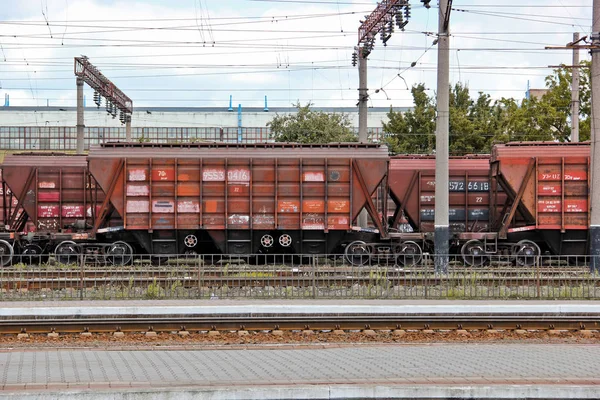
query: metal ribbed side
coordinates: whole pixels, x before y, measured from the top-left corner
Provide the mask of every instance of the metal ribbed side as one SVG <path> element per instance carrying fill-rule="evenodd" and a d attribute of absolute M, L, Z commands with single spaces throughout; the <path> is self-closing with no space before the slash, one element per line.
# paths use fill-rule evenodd
<path fill-rule="evenodd" d="M 387 146 L 376 144 L 344 143 L 337 144 L 319 145 L 284 144 L 285 143 L 243 145 L 216 143 L 209 143 L 178 145 L 120 144 L 107 144 L 100 146 L 91 146 L 89 158 L 153 158 L 157 157 L 164 158 L 352 158 L 357 159 L 366 158 L 388 158 L 389 154 Z"/>
<path fill-rule="evenodd" d="M 496 161 L 502 158 L 522 158 L 527 160 L 533 157 L 561 157 L 565 156 L 574 157 L 589 157 L 590 153 L 590 142 L 571 143 L 539 142 L 531 143 L 513 143 L 497 145 L 493 146 L 492 151 L 492 161 Z"/>
<path fill-rule="evenodd" d="M 405 156 L 407 157 L 393 157 L 390 159 L 389 168 L 390 171 L 397 170 L 435 170 L 435 156 L 415 157 Z M 471 157 L 451 157 L 449 161 L 449 165 L 451 172 L 454 170 L 489 170 L 489 165 L 490 155 L 481 155 L 483 156 Z"/>
<path fill-rule="evenodd" d="M 71 167 L 87 168 L 87 157 L 85 156 L 47 155 L 6 155 L 2 163 L 2 166 L 48 166 Z"/>

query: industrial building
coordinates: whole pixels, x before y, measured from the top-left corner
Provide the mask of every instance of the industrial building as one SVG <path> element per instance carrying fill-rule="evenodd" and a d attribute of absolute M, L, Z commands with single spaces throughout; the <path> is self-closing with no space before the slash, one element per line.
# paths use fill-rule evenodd
<path fill-rule="evenodd" d="M 178 107 L 141 107 L 135 109 L 132 118 L 132 137 L 134 141 L 170 142 L 207 141 L 244 142 L 246 143 L 265 142 L 272 140 L 267 124 L 275 115 L 283 115 L 297 112 L 295 107 L 262 108 L 258 107 L 249 108 L 205 107 L 198 108 Z M 32 107 L 6 106 L 0 108 L 0 150 L 76 150 L 76 107 Z M 113 117 L 102 108 L 86 107 L 84 112 L 85 136 L 85 148 L 92 144 L 110 141 L 125 141 L 125 128 L 118 119 Z M 388 120 L 387 113 L 391 110 L 387 107 L 369 108 L 368 127 L 370 140 L 379 141 L 382 135 L 382 123 Z M 357 132 L 358 128 L 358 108 L 314 108 L 314 110 L 332 113 L 343 113 L 349 116 Z M 395 108 L 394 111 L 405 111 L 409 108 Z"/>

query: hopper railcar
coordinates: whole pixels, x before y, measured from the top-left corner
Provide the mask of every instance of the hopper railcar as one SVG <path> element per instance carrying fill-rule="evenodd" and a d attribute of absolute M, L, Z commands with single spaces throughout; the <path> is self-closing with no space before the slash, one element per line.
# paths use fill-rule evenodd
<path fill-rule="evenodd" d="M 13 205 L 5 214 L 6 225 L 0 247 L 3 255 L 0 259 L 3 265 L 10 263 L 12 256 L 16 255 L 19 260 L 29 262 L 38 262 L 46 258 L 48 253 L 55 253 L 59 262 L 68 263 L 76 260 L 79 253 L 95 254 L 119 263 L 130 260 L 121 258 L 122 254 L 131 253 L 129 244 L 124 239 L 106 242 L 103 234 L 90 235 L 96 217 L 98 206 L 104 199 L 104 195 L 89 172 L 87 166 L 87 157 L 52 153 L 23 153 L 14 155 L 6 155 L 2 163 L 2 180 L 8 202 Z M 119 216 L 111 216 L 110 224 L 119 224 Z"/>
<path fill-rule="evenodd" d="M 137 252 L 160 255 L 218 253 L 242 255 L 259 254 L 340 254 L 353 264 L 383 261 L 406 265 L 418 264 L 424 252 L 432 251 L 435 198 L 435 157 L 419 155 L 388 156 L 387 147 L 379 144 L 342 143 L 325 145 L 200 143 L 192 144 L 110 143 L 92 147 L 88 156 L 27 154 L 6 156 L 2 164 L 3 229 L 0 233 L 0 261 L 6 266 L 16 254 L 29 257 L 54 253 L 63 261 L 69 261 L 84 252 L 117 264 L 129 263 Z M 589 144 L 512 143 L 494 146 L 491 155 L 451 157 L 449 167 L 451 249 L 469 265 L 480 266 L 497 254 L 506 255 L 521 265 L 531 265 L 542 253 L 586 255 L 589 223 Z M 357 227 L 360 212 L 367 213 L 368 228 Z"/>
<path fill-rule="evenodd" d="M 384 234 L 386 230 L 371 199 L 377 188 L 385 182 L 388 166 L 387 147 L 375 144 L 303 145 L 297 144 L 261 144 L 245 145 L 214 143 L 175 145 L 120 144 L 116 143 L 92 148 L 88 156 L 90 171 L 108 197 L 99 212 L 99 220 L 103 219 L 107 209 L 114 208 L 123 219 L 123 229 L 133 233 L 146 252 L 153 254 L 201 253 L 210 248 L 226 254 L 284 253 L 319 254 L 333 253 L 352 234 L 357 216 L 364 207 L 377 231 Z M 374 236 L 373 230 L 356 234 Z"/>

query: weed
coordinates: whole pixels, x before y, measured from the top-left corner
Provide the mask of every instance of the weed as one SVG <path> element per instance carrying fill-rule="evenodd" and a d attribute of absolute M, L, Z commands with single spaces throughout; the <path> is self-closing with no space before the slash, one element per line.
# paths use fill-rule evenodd
<path fill-rule="evenodd" d="M 157 282 L 155 278 L 154 281 L 149 285 L 147 289 L 144 297 L 148 299 L 155 299 L 160 298 L 165 296 L 164 290 Z"/>

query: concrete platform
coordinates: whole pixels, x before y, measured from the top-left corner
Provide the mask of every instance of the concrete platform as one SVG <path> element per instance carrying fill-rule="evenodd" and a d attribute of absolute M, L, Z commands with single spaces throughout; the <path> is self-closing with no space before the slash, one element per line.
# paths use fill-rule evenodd
<path fill-rule="evenodd" d="M 287 301 L 275 300 L 172 300 L 134 301 L 79 301 L 57 302 L 0 302 L 0 318 L 23 317 L 45 318 L 62 317 L 110 316 L 114 318 L 132 315 L 211 315 L 300 314 L 379 314 L 383 315 L 400 314 L 426 315 L 431 314 L 462 314 L 497 315 L 502 314 L 515 315 L 539 314 L 558 315 L 575 314 L 600 315 L 600 302 L 584 301 L 501 301 L 388 300 L 293 300 Z"/>
<path fill-rule="evenodd" d="M 475 344 L 412 345 L 353 346 L 324 348 L 237 349 L 177 350 L 142 350 L 54 349 L 50 351 L 5 350 L 0 352 L 0 399 L 16 398 L 23 399 L 273 399 L 421 399 L 444 398 L 509 399 L 518 398 L 543 399 L 590 399 L 600 397 L 600 345 Z"/>

